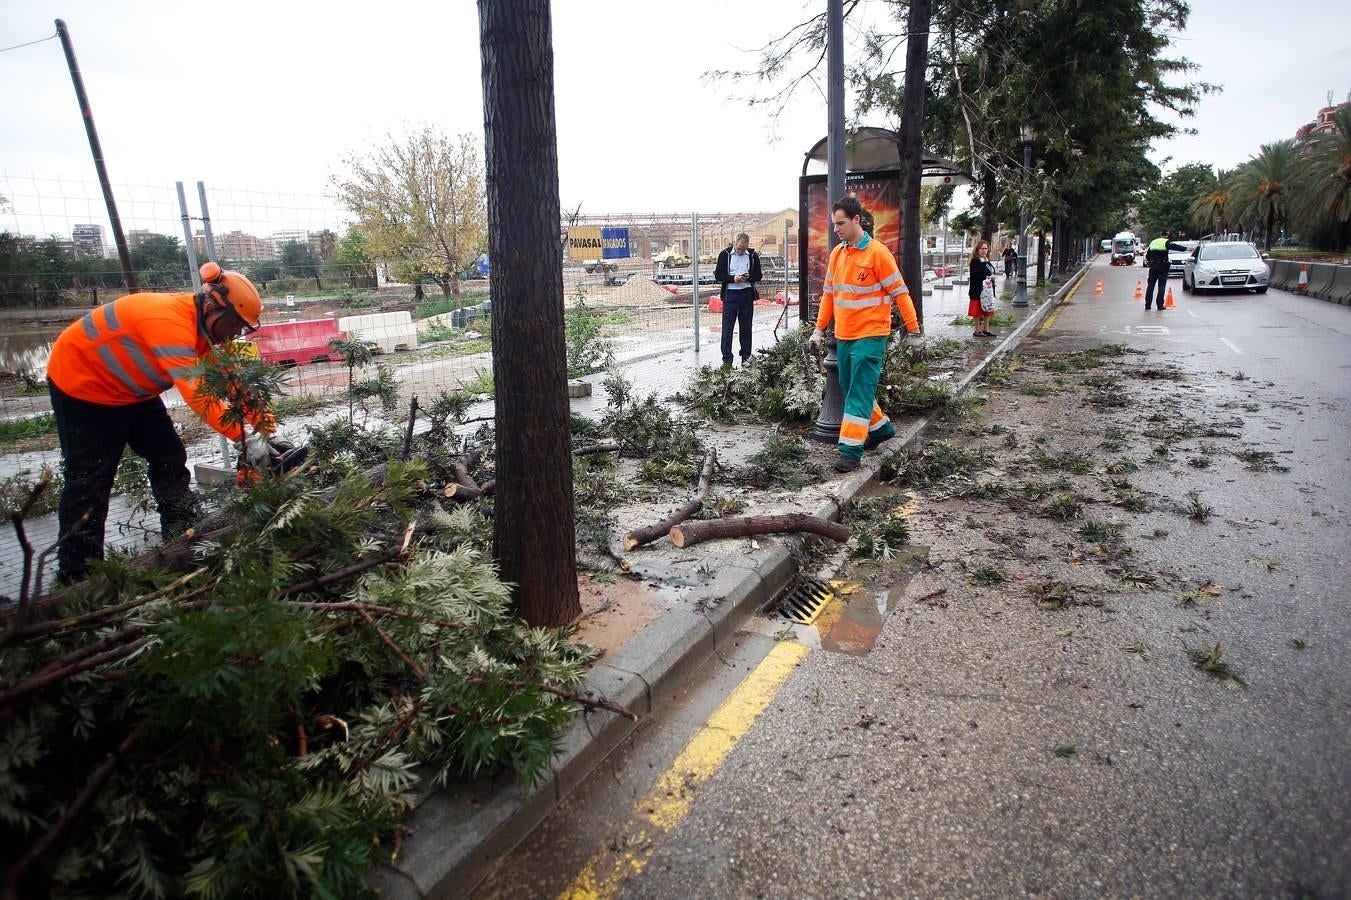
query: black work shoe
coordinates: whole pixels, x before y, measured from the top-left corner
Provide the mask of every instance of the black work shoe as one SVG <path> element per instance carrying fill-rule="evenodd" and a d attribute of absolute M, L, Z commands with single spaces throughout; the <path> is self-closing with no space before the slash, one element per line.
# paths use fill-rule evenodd
<path fill-rule="evenodd" d="M 837 457 L 833 465 L 834 469 L 838 472 L 845 473 L 854 471 L 860 466 L 860 459 L 841 453 Z"/>
<path fill-rule="evenodd" d="M 895 436 L 895 430 L 890 433 L 884 435 L 880 433 L 870 433 L 865 440 L 864 448 L 867 452 L 874 449 L 879 445 Z"/>

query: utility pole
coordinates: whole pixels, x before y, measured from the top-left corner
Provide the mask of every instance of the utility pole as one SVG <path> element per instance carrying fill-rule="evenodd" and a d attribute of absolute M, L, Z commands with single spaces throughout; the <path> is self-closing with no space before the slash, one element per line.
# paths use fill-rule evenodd
<path fill-rule="evenodd" d="M 63 20 L 55 19 L 55 26 L 65 54 L 84 124 L 118 252 L 128 292 L 137 292 L 138 284 L 131 262 L 129 250 L 114 199 L 92 113 L 67 27 Z"/>

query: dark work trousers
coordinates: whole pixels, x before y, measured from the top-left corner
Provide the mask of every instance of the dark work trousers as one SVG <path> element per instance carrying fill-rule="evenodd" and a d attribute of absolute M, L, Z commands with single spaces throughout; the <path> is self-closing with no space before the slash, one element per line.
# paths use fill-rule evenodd
<path fill-rule="evenodd" d="M 85 577 L 90 559 L 102 559 L 107 512 L 118 465 L 127 446 L 147 461 L 151 490 L 160 513 L 162 535 L 168 540 L 178 536 L 191 525 L 197 512 L 196 498 L 190 487 L 190 477 L 186 464 L 186 451 L 160 397 L 127 406 L 105 406 L 73 398 L 49 383 L 49 392 L 63 458 L 64 486 L 58 510 L 60 534 L 66 536 L 57 551 L 59 581 L 70 582 Z M 81 517 L 88 513 L 88 521 L 81 524 Z"/>
<path fill-rule="evenodd" d="M 1156 301 L 1158 309 L 1163 310 L 1168 278 L 1168 269 L 1160 271 L 1150 268 L 1148 278 L 1148 283 L 1145 295 L 1145 309 L 1151 309 L 1151 299 Z"/>
<path fill-rule="evenodd" d="M 729 287 L 726 292 L 722 315 L 721 351 L 723 364 L 731 364 L 733 360 L 732 345 L 732 334 L 734 325 L 738 329 L 740 357 L 743 364 L 750 359 L 752 351 L 752 324 L 755 288 L 751 287 L 736 289 Z"/>

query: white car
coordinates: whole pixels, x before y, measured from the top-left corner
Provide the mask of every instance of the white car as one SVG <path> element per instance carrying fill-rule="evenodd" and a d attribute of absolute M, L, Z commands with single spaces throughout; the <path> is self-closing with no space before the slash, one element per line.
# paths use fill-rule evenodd
<path fill-rule="evenodd" d="M 1269 286 L 1269 270 L 1265 260 L 1251 243 L 1234 241 L 1202 243 L 1194 249 L 1184 264 L 1182 286 L 1184 291 L 1233 290 L 1248 290 L 1260 294 L 1266 293 Z"/>
<path fill-rule="evenodd" d="M 1169 278 L 1182 276 L 1186 261 L 1198 245 L 1198 241 L 1177 241 L 1172 243 L 1183 246 L 1184 250 L 1168 250 L 1170 267 L 1169 272 Z"/>

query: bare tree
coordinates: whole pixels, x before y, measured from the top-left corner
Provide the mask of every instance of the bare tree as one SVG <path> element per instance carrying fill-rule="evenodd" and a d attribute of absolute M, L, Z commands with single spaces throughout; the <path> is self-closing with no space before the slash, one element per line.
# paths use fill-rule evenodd
<path fill-rule="evenodd" d="M 572 466 L 566 372 L 559 191 L 550 0 L 479 0 L 487 182 L 488 244 L 493 266 L 493 369 L 496 398 L 497 497 L 494 520 L 494 545 L 503 580 L 514 584 L 516 608 L 531 625 L 563 626 L 581 613 L 577 581 Z"/>
<path fill-rule="evenodd" d="M 416 280 L 427 277 L 435 279 L 446 296 L 460 296 L 460 272 L 482 251 L 486 224 L 482 167 L 473 137 L 464 133 L 453 139 L 434 126 L 427 125 L 401 138 L 388 135 L 386 144 L 366 154 L 354 153 L 343 158 L 350 174 L 334 181 L 342 201 L 357 218 L 357 226 L 373 256 L 390 260 L 404 276 Z"/>

